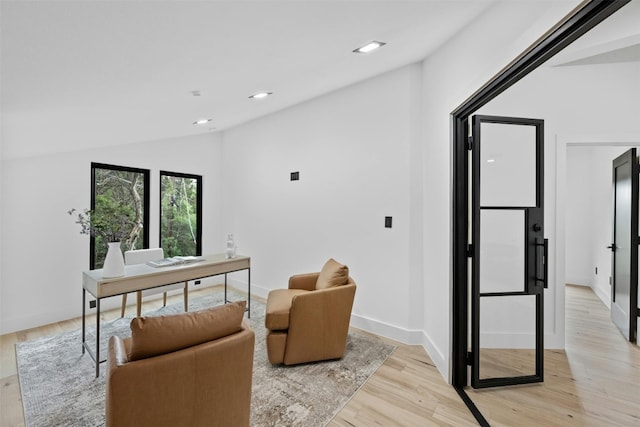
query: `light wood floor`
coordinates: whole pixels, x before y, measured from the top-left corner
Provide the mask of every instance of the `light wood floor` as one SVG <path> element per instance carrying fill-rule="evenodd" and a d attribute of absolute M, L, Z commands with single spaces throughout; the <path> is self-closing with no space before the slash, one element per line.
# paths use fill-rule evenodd
<path fill-rule="evenodd" d="M 567 285 L 566 290 L 566 339 L 565 350 L 545 350 L 545 382 L 540 384 L 479 391 L 468 389 L 467 393 L 487 420 L 493 426 L 535 425 L 554 426 L 640 426 L 640 348 L 628 342 L 610 321 L 608 309 L 589 288 Z"/>
<path fill-rule="evenodd" d="M 577 425 L 618 425 L 625 426 L 640 425 L 640 349 L 626 342 L 609 321 L 608 310 L 588 288 L 567 286 L 567 340 L 566 351 L 545 351 L 545 384 L 480 391 L 466 390 L 492 425 Z M 387 340 L 399 347 L 330 423 L 330 427 L 359 426 L 427 426 L 431 425 L 472 426 L 477 424 L 452 387 L 447 384 L 421 347 L 410 346 Z M 25 426 L 16 369 L 14 343 L 29 340 L 80 328 L 80 318 L 15 333 L 0 336 L 0 426 Z M 145 310 L 153 309 L 160 305 L 160 301 L 145 302 Z M 120 314 L 116 311 L 103 313 L 106 321 Z M 208 288 L 192 292 L 193 297 L 212 290 Z M 176 295 L 171 302 L 179 302 L 182 295 Z"/>

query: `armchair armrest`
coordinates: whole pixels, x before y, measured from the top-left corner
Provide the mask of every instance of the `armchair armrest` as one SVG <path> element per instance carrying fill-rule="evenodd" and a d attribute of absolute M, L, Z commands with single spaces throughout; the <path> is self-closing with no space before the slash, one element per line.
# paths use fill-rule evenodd
<path fill-rule="evenodd" d="M 289 289 L 301 289 L 311 291 L 315 290 L 315 286 L 319 275 L 319 271 L 314 273 L 310 273 L 294 275 L 290 277 L 288 285 Z"/>

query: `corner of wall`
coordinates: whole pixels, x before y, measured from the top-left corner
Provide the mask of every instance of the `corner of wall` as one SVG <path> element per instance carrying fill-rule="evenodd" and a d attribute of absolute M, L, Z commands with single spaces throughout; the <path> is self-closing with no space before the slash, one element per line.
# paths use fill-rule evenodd
<path fill-rule="evenodd" d="M 425 331 L 416 329 L 408 329 L 386 323 L 364 316 L 351 314 L 351 326 L 365 331 L 409 345 L 421 345 L 443 377 L 444 381 L 449 381 L 447 377 L 449 371 L 448 360 Z"/>

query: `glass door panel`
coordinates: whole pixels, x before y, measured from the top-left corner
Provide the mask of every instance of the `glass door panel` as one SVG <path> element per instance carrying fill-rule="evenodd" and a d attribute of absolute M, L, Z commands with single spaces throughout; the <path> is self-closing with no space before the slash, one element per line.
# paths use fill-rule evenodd
<path fill-rule="evenodd" d="M 480 130 L 483 142 L 481 155 L 480 186 L 481 206 L 507 206 L 536 207 L 536 127 L 530 126 L 490 123 L 482 122 Z"/>
<path fill-rule="evenodd" d="M 536 329 L 536 295 L 519 296 L 481 297 L 481 308 L 480 353 L 479 358 L 481 380 L 521 376 L 536 376 Z M 515 310 L 518 314 L 517 319 L 512 315 Z"/>
<path fill-rule="evenodd" d="M 482 209 L 480 213 L 481 219 L 481 235 L 485 238 L 481 239 L 480 256 L 480 293 L 505 292 L 525 292 L 525 226 L 523 210 L 502 210 Z"/>

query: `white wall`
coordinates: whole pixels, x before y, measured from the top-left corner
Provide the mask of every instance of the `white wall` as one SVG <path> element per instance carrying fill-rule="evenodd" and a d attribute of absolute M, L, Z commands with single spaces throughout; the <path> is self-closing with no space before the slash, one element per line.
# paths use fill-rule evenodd
<path fill-rule="evenodd" d="M 240 253 L 252 255 L 252 290 L 265 297 L 269 290 L 286 287 L 289 275 L 317 271 L 330 256 L 347 265 L 358 286 L 353 311 L 352 325 L 405 341 L 414 340 L 412 329 L 420 327 L 422 306 L 413 299 L 410 292 L 420 280 L 420 271 L 413 268 L 410 261 L 421 248 L 411 244 L 411 224 L 416 221 L 413 208 L 421 202 L 412 200 L 416 195 L 410 180 L 419 166 L 412 156 L 419 143 L 419 123 L 420 65 L 412 65 L 346 88 L 236 128 L 224 133 L 224 230 L 235 235 Z M 393 228 L 384 228 L 384 216 L 393 216 Z M 300 181 L 290 181 L 290 172 L 300 171 Z"/>
<path fill-rule="evenodd" d="M 2 252 L 0 333 L 6 333 L 79 316 L 81 312 L 81 272 L 89 268 L 88 236 L 79 234 L 80 228 L 67 213 L 70 208 L 87 209 L 90 203 L 90 163 L 95 162 L 151 169 L 150 230 L 150 246 L 158 246 L 159 208 L 159 170 L 165 170 L 203 175 L 203 252 L 222 252 L 224 245 L 221 229 L 222 172 L 220 134 L 207 135 L 134 144 L 106 149 L 66 153 L 49 156 L 8 159 L 2 161 L 2 238 L 0 246 Z M 118 306 L 120 297 L 107 300 L 103 307 Z M 56 143 L 54 134 L 51 143 Z"/>
<path fill-rule="evenodd" d="M 450 113 L 461 104 L 494 75 L 573 8 L 578 2 L 549 3 L 539 2 L 499 2 L 423 63 L 423 115 L 425 119 L 424 148 L 424 257 L 425 281 L 424 304 L 425 316 L 424 331 L 435 347 L 426 349 L 444 376 L 448 376 L 450 371 L 451 286 L 451 186 L 439 185 L 435 183 L 451 182 L 452 140 L 450 129 Z"/>
<path fill-rule="evenodd" d="M 2 292 L 3 282 L 2 280 L 3 274 L 2 272 L 4 259 L 2 242 L 4 241 L 3 232 L 4 225 L 3 216 L 3 189 L 4 174 L 2 173 L 3 167 L 0 170 L 0 335 L 2 332 L 2 328 L 1 324 L 5 322 L 2 321 L 2 310 L 4 297 Z M 4 156 L 3 139 L 2 132 L 0 132 L 0 167 L 4 164 L 3 160 Z M 2 129 L 2 116 L 0 113 L 0 129 Z"/>
<path fill-rule="evenodd" d="M 285 286 L 289 274 L 317 270 L 329 255 L 347 263 L 359 285 L 352 320 L 354 326 L 408 342 L 418 342 L 424 346 L 444 376 L 449 376 L 450 263 L 451 171 L 449 113 L 578 3 L 552 4 L 541 2 L 499 3 L 422 64 L 398 70 L 236 128 L 224 133 L 225 185 L 224 232 L 234 232 L 242 253 L 252 254 L 252 288 L 264 295 L 271 289 Z M 384 215 L 394 216 L 394 229 L 382 228 Z M 300 182 L 289 182 L 289 172 L 300 171 Z"/>
<path fill-rule="evenodd" d="M 571 147 L 567 152 L 566 196 L 565 273 L 567 283 L 583 285 L 593 287 L 595 265 L 594 254 L 592 250 L 594 242 L 594 235 L 592 226 L 594 222 L 594 200 L 602 200 L 601 195 L 596 196 L 592 191 L 595 181 L 589 172 L 593 170 L 593 156 L 591 150 L 585 147 Z"/>

